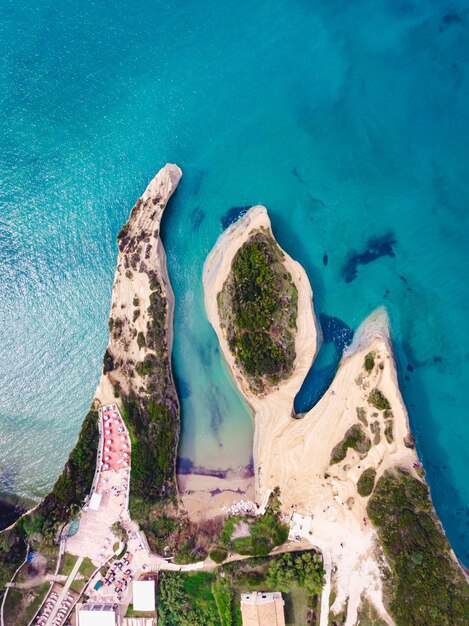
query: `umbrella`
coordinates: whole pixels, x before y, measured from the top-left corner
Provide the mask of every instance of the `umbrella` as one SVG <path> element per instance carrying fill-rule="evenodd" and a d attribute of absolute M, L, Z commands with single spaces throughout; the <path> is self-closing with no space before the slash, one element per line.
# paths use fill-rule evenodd
<path fill-rule="evenodd" d="M 109 438 L 106 442 L 106 444 L 109 444 L 109 446 L 112 442 L 111 438 L 110 440 Z"/>
<path fill-rule="evenodd" d="M 123 455 L 124 457 L 128 457 L 128 453 L 124 452 Z"/>
<path fill-rule="evenodd" d="M 107 461 L 111 458 L 109 456 L 105 456 L 105 461 Z"/>

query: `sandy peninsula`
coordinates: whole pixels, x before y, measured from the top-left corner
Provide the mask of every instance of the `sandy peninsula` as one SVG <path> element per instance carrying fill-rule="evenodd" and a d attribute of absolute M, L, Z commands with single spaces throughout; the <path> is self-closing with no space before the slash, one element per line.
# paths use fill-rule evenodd
<path fill-rule="evenodd" d="M 112 292 L 110 316 L 112 323 L 106 354 L 112 358 L 113 364 L 112 370 L 103 372 L 95 395 L 96 405 L 103 405 L 116 402 L 115 389 L 117 385 L 125 395 L 132 390 L 141 394 L 139 378 L 127 375 L 137 361 L 142 361 L 150 350 L 144 345 L 138 346 L 138 333 L 146 333 L 149 316 L 148 311 L 152 290 L 149 283 L 152 277 L 162 285 L 168 308 L 168 322 L 166 326 L 166 338 L 169 355 L 172 351 L 173 332 L 174 295 L 168 275 L 165 250 L 160 236 L 160 225 L 163 213 L 182 176 L 180 168 L 173 164 L 166 164 L 155 176 L 133 208 L 126 226 L 125 236 L 131 241 L 129 245 L 120 245 Z"/>
<path fill-rule="evenodd" d="M 262 399 L 250 391 L 249 386 L 229 349 L 226 337 L 221 327 L 218 314 L 217 295 L 221 290 L 229 274 L 234 256 L 238 250 L 250 237 L 256 231 L 263 228 L 273 237 L 270 220 L 265 207 L 256 205 L 248 211 L 244 217 L 230 227 L 219 237 L 214 248 L 206 259 L 203 272 L 203 280 L 207 315 L 217 334 L 223 353 L 237 385 L 253 411 L 255 427 L 253 450 L 256 501 L 263 502 L 271 492 L 264 487 L 262 470 L 270 453 L 263 443 L 269 437 L 267 432 L 271 427 L 273 417 L 279 415 L 288 420 L 292 414 L 294 398 L 311 366 L 319 347 L 321 339 L 312 304 L 313 296 L 308 278 L 303 268 L 284 251 L 284 265 L 290 273 L 298 292 L 298 309 L 295 348 L 296 355 L 292 375 Z"/>
<path fill-rule="evenodd" d="M 322 600 L 322 614 L 329 614 L 329 597 L 332 585 L 336 594 L 331 610 L 335 615 L 347 606 L 346 625 L 355 624 L 360 603 L 364 599 L 370 601 L 387 623 L 394 624 L 383 603 L 381 567 L 385 561 L 376 532 L 367 518 L 366 506 L 369 498 L 358 495 L 357 482 L 364 469 L 375 468 L 377 481 L 387 468 L 402 467 L 416 477 L 420 465 L 412 443 L 407 412 L 400 393 L 390 337 L 388 317 L 384 309 L 378 309 L 365 320 L 356 332 L 354 341 L 343 356 L 335 378 L 330 387 L 315 407 L 301 418 L 294 415 L 293 401 L 317 353 L 319 338 L 312 305 L 312 292 L 304 270 L 285 254 L 285 265 L 291 273 L 298 290 L 298 332 L 296 338 L 297 357 L 292 377 L 263 397 L 253 396 L 231 353 L 218 315 L 217 296 L 229 273 L 234 255 L 253 231 L 262 226 L 271 228 L 265 207 L 253 208 L 221 236 L 206 261 L 203 277 L 207 315 L 217 334 L 224 355 L 239 389 L 252 408 L 254 419 L 255 498 L 262 511 L 273 488 L 280 487 L 282 510 L 287 516 L 295 513 L 298 520 L 293 533 L 307 539 L 322 551 L 328 577 Z M 349 448 L 342 462 L 331 464 L 331 451 L 344 437 L 347 430 L 358 422 L 358 413 L 362 418 L 364 431 L 373 443 L 365 456 Z M 372 389 L 378 389 L 390 403 L 392 418 L 386 421 L 383 412 L 375 409 L 368 400 Z M 364 367 L 365 355 L 373 352 L 375 365 L 369 373 Z"/>

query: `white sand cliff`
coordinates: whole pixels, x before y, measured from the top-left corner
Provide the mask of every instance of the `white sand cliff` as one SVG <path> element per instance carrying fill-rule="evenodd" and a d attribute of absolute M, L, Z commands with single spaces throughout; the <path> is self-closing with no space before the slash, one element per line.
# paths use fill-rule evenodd
<path fill-rule="evenodd" d="M 139 347 L 137 341 L 138 332 L 146 335 L 151 292 L 150 285 L 150 274 L 154 273 L 161 286 L 168 305 L 167 341 L 169 354 L 171 353 L 173 334 L 174 295 L 168 275 L 165 251 L 160 236 L 160 224 L 163 213 L 182 176 L 180 168 L 173 164 L 166 164 L 151 181 L 145 191 L 132 210 L 126 228 L 126 233 L 137 245 L 121 249 L 120 245 L 113 287 L 110 316 L 114 320 L 107 349 L 112 356 L 115 365 L 112 371 L 102 374 L 95 396 L 95 401 L 99 404 L 109 404 L 116 401 L 113 390 L 117 384 L 126 395 L 132 390 L 140 394 L 141 380 L 139 376 L 128 376 L 133 364 L 144 359 L 149 351 L 146 346 Z M 139 315 L 135 320 L 135 313 L 138 309 Z"/>
<path fill-rule="evenodd" d="M 330 571 L 334 564 L 337 568 L 332 581 L 337 596 L 331 609 L 336 614 L 348 603 L 346 625 L 355 624 L 361 599 L 367 598 L 389 624 L 393 623 L 383 604 L 380 568 L 383 558 L 375 531 L 366 518 L 367 497 L 358 496 L 356 482 L 365 468 L 374 467 L 377 472 L 377 480 L 387 468 L 397 466 L 404 467 L 416 476 L 413 464 L 419 462 L 415 450 L 405 446 L 404 440 L 410 433 L 407 414 L 399 389 L 389 333 L 388 319 L 384 309 L 379 309 L 365 320 L 356 333 L 354 342 L 344 355 L 333 383 L 315 407 L 300 419 L 293 417 L 293 401 L 316 355 L 318 337 L 312 305 L 311 289 L 304 270 L 286 255 L 285 263 L 298 289 L 298 331 L 296 339 L 297 356 L 292 377 L 261 399 L 252 394 L 229 349 L 218 315 L 217 296 L 230 272 L 233 256 L 253 231 L 261 226 L 271 227 L 264 207 L 255 207 L 221 236 L 207 259 L 204 270 L 205 303 L 208 317 L 218 336 L 222 350 L 238 386 L 253 410 L 255 427 L 254 445 L 256 502 L 263 507 L 274 487 L 280 487 L 283 513 L 297 512 L 313 518 L 305 536 L 323 552 L 326 568 Z M 374 436 L 370 431 L 370 422 L 379 422 L 380 441 L 362 458 L 350 448 L 343 462 L 330 466 L 331 451 L 351 426 L 358 423 L 357 407 L 365 408 L 368 427 L 363 428 L 372 441 Z M 384 437 L 384 414 L 368 404 L 368 394 L 376 386 L 390 402 L 393 415 L 393 441 L 389 443 Z M 327 624 L 328 604 L 330 588 L 329 582 L 323 595 L 321 622 Z M 369 375 L 364 368 L 364 359 L 368 352 L 375 352 L 375 366 Z"/>

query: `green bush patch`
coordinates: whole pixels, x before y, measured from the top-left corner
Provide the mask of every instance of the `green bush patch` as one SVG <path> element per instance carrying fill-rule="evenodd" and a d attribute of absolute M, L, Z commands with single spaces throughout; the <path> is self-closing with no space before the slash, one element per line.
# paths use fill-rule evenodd
<path fill-rule="evenodd" d="M 210 553 L 210 557 L 215 563 L 219 564 L 223 562 L 227 557 L 227 550 L 222 548 L 214 548 Z"/>
<path fill-rule="evenodd" d="M 370 393 L 368 397 L 368 403 L 376 408 L 380 410 L 390 410 L 391 406 L 389 402 L 386 397 L 382 393 L 382 392 L 375 388 Z"/>
<path fill-rule="evenodd" d="M 364 366 L 365 370 L 369 373 L 371 373 L 374 367 L 375 361 L 375 353 L 373 352 L 369 352 L 365 357 L 364 362 Z"/>
<path fill-rule="evenodd" d="M 376 475 L 376 470 L 373 468 L 369 468 L 363 471 L 357 482 L 357 490 L 359 494 L 364 497 L 368 496 L 372 493 L 375 481 Z"/>
<path fill-rule="evenodd" d="M 297 304 L 298 293 L 290 275 L 286 272 L 282 262 L 282 253 L 268 232 L 258 231 L 239 249 L 233 260 L 230 274 L 217 298 L 220 316 L 223 325 L 226 329 L 229 346 L 251 386 L 256 392 L 261 393 L 291 374 L 295 357 L 294 332 L 296 328 Z"/>
<path fill-rule="evenodd" d="M 460 569 L 451 556 L 451 549 L 432 507 L 427 486 L 403 470 L 386 471 L 378 481 L 367 507 L 369 517 L 376 528 L 391 571 L 387 586 L 389 609 L 398 626 L 452 626 L 466 623 L 469 612 L 469 588 Z"/>
<path fill-rule="evenodd" d="M 346 456 L 348 448 L 351 448 L 355 450 L 361 455 L 366 455 L 371 446 L 371 442 L 369 438 L 365 433 L 360 424 L 356 424 L 347 430 L 342 441 L 337 444 L 333 449 L 331 455 L 331 465 L 341 462 Z"/>

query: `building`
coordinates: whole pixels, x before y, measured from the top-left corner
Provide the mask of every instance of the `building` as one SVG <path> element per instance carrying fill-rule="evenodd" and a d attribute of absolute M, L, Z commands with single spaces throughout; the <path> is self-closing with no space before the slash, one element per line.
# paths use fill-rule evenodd
<path fill-rule="evenodd" d="M 133 598 L 132 602 L 134 611 L 141 612 L 154 612 L 156 607 L 155 604 L 155 581 L 151 579 L 147 580 L 141 580 L 133 581 L 132 585 L 133 587 Z"/>
<path fill-rule="evenodd" d="M 101 502 L 102 496 L 102 495 L 96 492 L 93 492 L 89 504 L 89 509 L 94 511 L 98 511 Z"/>
<path fill-rule="evenodd" d="M 104 604 L 86 603 L 86 604 L 77 604 L 77 626 L 116 626 L 117 622 L 117 615 L 114 605 L 110 604 Z"/>
<path fill-rule="evenodd" d="M 243 626 L 285 626 L 284 607 L 284 601 L 280 592 L 252 592 L 241 594 L 241 609 Z"/>

